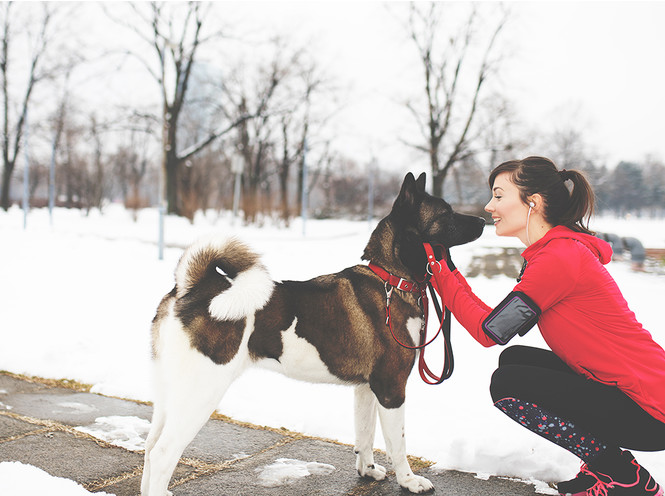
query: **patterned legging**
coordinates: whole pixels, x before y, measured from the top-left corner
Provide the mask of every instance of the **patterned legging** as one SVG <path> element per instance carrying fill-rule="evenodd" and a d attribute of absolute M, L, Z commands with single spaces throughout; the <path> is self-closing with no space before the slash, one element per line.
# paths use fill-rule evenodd
<path fill-rule="evenodd" d="M 499 360 L 499 366 L 493 375 L 490 390 L 495 406 L 525 427 L 571 452 L 587 462 L 609 449 L 615 450 L 620 447 L 642 451 L 656 451 L 665 450 L 665 424 L 654 418 L 618 388 L 602 384 L 579 375 L 572 370 L 551 351 L 522 346 L 512 346 L 503 351 Z"/>

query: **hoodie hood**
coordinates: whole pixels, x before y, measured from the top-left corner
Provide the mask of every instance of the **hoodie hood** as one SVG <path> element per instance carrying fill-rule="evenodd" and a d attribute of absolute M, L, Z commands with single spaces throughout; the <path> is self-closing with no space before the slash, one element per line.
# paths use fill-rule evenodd
<path fill-rule="evenodd" d="M 589 249 L 598 259 L 604 265 L 611 261 L 613 251 L 611 245 L 603 240 L 592 235 L 587 234 L 574 231 L 567 227 L 563 226 L 555 226 L 546 233 L 545 236 L 525 249 L 522 255 L 528 262 L 530 257 L 553 239 L 562 238 L 573 239 L 581 243 Z"/>

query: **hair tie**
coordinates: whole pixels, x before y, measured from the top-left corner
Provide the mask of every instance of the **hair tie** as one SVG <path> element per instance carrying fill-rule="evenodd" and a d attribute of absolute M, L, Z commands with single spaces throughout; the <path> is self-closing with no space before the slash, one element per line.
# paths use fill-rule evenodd
<path fill-rule="evenodd" d="M 569 171 L 565 170 L 567 169 L 563 169 L 559 171 L 558 172 L 562 180 L 565 181 L 571 178 L 570 177 Z"/>

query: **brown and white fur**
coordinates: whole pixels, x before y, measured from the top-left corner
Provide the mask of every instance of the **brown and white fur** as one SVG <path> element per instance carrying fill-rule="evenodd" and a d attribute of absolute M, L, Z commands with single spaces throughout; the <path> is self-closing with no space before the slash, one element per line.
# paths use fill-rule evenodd
<path fill-rule="evenodd" d="M 417 353 L 397 345 L 386 326 L 385 313 L 386 295 L 384 282 L 365 265 L 356 265 L 335 274 L 321 276 L 307 281 L 274 282 L 256 254 L 237 240 L 207 238 L 186 249 L 175 271 L 176 285 L 160 302 L 152 327 L 156 390 L 152 426 L 147 440 L 142 488 L 142 496 L 166 496 L 168 483 L 182 453 L 214 411 L 230 384 L 250 366 L 262 366 L 304 381 L 352 385 L 355 389 L 356 468 L 360 476 L 383 480 L 387 470 L 374 462 L 373 445 L 377 413 L 398 484 L 416 494 L 433 490 L 432 482 L 413 473 L 407 460 L 404 433 L 405 386 Z M 482 219 L 455 213 L 444 200 L 425 193 L 425 173 L 417 179 L 408 173 L 390 214 L 381 220 L 371 236 L 362 257 L 395 275 L 412 281 L 423 276 L 426 260 L 422 242 L 455 246 L 479 238 L 484 224 Z M 394 331 L 401 342 L 417 343 L 423 315 L 415 294 L 393 291 L 391 314 Z"/>

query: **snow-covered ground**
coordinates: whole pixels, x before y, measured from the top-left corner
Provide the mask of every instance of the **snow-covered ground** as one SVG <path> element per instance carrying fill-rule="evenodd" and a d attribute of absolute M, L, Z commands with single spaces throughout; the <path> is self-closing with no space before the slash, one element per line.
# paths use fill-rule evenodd
<path fill-rule="evenodd" d="M 92 494 L 74 481 L 62 478 L 57 478 L 36 467 L 16 462 L 4 462 L 0 464 L 0 494 L 16 496 L 88 496 Z M 95 496 L 103 496 L 109 494 L 104 492 L 96 492 Z"/>
<path fill-rule="evenodd" d="M 307 220 L 306 230 L 298 220 L 289 229 L 242 227 L 226 214 L 199 215 L 193 224 L 179 218 L 167 217 L 165 260 L 158 260 L 156 210 L 140 211 L 136 223 L 124 209 L 111 205 L 103 214 L 95 211 L 85 218 L 79 211 L 55 210 L 53 228 L 46 210 L 32 210 L 24 230 L 22 212 L 16 208 L 0 213 L 0 370 L 52 378 L 69 378 L 94 385 L 93 392 L 151 401 L 149 326 L 159 300 L 173 285 L 173 271 L 184 246 L 205 233 L 224 232 L 236 235 L 258 249 L 274 279 L 305 279 L 358 263 L 371 229 L 367 222 Z M 577 458 L 515 424 L 492 406 L 487 387 L 501 347 L 482 348 L 454 321 L 452 332 L 456 367 L 452 378 L 439 386 L 426 386 L 415 373 L 407 389 L 407 452 L 436 462 L 436 467 L 544 481 L 557 481 L 574 475 L 579 467 Z M 302 383 L 262 370 L 251 370 L 238 380 L 220 403 L 219 411 L 235 419 L 298 431 L 353 444 L 353 391 L 348 387 Z M 665 330 L 660 313 L 665 287 L 665 276 L 632 272 L 627 262 L 611 262 L 608 267 L 641 322 L 661 345 L 665 345 Z M 591 225 L 595 230 L 639 238 L 648 247 L 665 248 L 665 220 L 597 218 Z M 452 249 L 456 264 L 463 273 L 474 255 L 498 246 L 520 246 L 517 240 L 498 238 L 490 226 L 475 243 Z M 480 276 L 468 280 L 478 295 L 491 305 L 499 303 L 515 283 L 505 276 L 491 278 Z M 131 448 L 145 436 L 145 427 L 136 422 L 101 418 L 97 429 L 111 439 L 129 435 Z M 36 468 L 3 462 L 0 466 L 0 494 L 10 481 L 40 479 Z M 635 453 L 658 480 L 665 483 L 665 453 Z M 306 473 L 306 462 L 280 461 L 279 471 Z M 529 345 L 546 347 L 538 332 L 531 332 L 519 341 Z M 436 342 L 426 353 L 434 371 L 439 364 L 440 351 Z M 81 487 L 62 494 L 87 494 Z M 378 447 L 383 447 L 380 432 L 377 436 Z"/>

